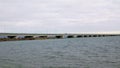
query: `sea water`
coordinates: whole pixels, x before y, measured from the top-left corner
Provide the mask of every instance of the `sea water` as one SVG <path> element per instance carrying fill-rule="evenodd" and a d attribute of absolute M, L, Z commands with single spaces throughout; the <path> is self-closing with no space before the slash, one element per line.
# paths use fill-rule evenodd
<path fill-rule="evenodd" d="M 106 37 L 82 38 L 78 38 L 62 39 L 58 39 L 40 40 L 36 40 L 18 41 L 14 41 L 0 42 L 0 68 L 120 68 L 120 36 L 116 36 L 112 37 Z"/>

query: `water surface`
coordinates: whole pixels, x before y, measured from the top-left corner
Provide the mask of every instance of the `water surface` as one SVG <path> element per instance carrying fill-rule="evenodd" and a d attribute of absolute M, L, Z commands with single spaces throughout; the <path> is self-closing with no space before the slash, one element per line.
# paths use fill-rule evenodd
<path fill-rule="evenodd" d="M 0 68 L 120 68 L 120 37 L 118 36 L 114 37 L 107 37 L 89 38 L 82 38 L 64 39 L 60 39 L 42 40 L 38 40 L 20 41 L 16 41 L 0 42 Z"/>

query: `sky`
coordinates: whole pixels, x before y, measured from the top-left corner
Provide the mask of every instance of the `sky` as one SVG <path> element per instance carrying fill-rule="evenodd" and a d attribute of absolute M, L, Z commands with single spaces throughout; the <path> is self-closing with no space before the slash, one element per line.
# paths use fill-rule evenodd
<path fill-rule="evenodd" d="M 0 0 L 0 32 L 17 33 L 71 33 L 88 32 L 119 32 L 120 30 L 120 0 Z"/>

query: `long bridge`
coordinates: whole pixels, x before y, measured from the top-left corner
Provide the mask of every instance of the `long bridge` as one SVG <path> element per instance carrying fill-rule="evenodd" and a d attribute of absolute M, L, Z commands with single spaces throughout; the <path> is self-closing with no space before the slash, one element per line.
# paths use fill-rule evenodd
<path fill-rule="evenodd" d="M 75 33 L 70 33 L 56 34 L 40 34 L 26 33 L 0 33 L 0 41 L 7 41 L 20 40 L 37 40 L 50 39 L 59 39 L 72 38 L 81 38 L 94 37 L 101 37 L 114 36 L 120 36 L 120 33 L 79 33 L 73 34 Z"/>

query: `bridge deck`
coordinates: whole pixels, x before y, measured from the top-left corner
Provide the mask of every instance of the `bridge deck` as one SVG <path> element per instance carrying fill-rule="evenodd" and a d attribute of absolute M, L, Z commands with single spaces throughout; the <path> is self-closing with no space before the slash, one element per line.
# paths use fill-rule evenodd
<path fill-rule="evenodd" d="M 100 37 L 113 36 L 120 36 L 120 33 L 112 33 L 114 34 L 110 33 L 84 33 L 76 34 L 70 33 L 72 34 L 68 33 L 70 34 L 67 33 L 63 34 L 34 34 L 30 33 L 32 34 L 26 33 L 0 33 L 0 41 L 4 41 L 15 40 L 36 40 L 40 39 L 38 40 L 45 39 L 58 39 L 62 38 L 60 39 L 65 38 L 80 38 L 93 37 Z"/>

